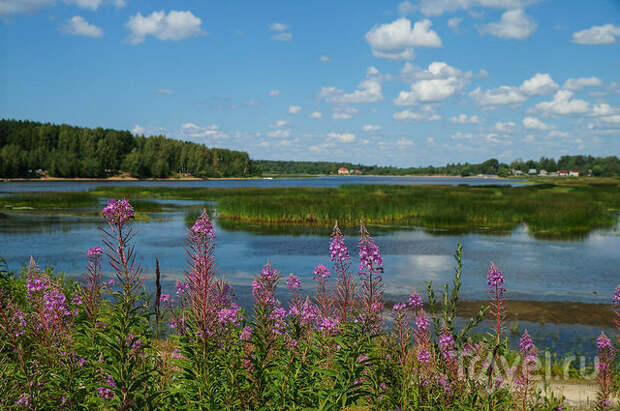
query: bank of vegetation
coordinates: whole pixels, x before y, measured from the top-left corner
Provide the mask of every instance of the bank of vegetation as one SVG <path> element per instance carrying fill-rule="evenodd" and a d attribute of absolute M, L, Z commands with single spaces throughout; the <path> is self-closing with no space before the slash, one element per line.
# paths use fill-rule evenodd
<path fill-rule="evenodd" d="M 60 125 L 27 121 L 7 120 L 0 120 L 0 178 L 34 178 L 44 176 L 71 178 L 77 177 L 94 178 L 110 177 L 123 173 L 139 178 L 159 178 L 191 176 L 200 177 L 248 177 L 257 173 L 247 153 L 219 148 L 209 148 L 201 144 L 181 141 L 160 136 L 145 137 L 132 135 L 130 131 L 98 128 L 76 127 L 64 124 Z"/>
<path fill-rule="evenodd" d="M 423 227 L 430 230 L 473 231 L 480 230 L 506 232 L 513 230 L 517 225 L 525 223 L 534 235 L 544 237 L 579 235 L 598 227 L 613 227 L 617 222 L 620 205 L 620 180 L 608 180 L 582 179 L 563 183 L 551 183 L 515 187 L 509 186 L 444 186 L 348 185 L 332 188 L 234 188 L 104 187 L 97 188 L 90 194 L 109 197 L 172 199 L 215 201 L 219 218 L 226 220 L 271 225 L 329 226 L 335 219 L 343 226 L 357 225 L 361 219 L 372 225 L 410 225 Z"/>

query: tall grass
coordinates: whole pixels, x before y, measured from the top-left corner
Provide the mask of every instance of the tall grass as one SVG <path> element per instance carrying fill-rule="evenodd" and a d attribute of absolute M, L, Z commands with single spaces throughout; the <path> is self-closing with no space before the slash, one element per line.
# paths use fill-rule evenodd
<path fill-rule="evenodd" d="M 237 188 L 233 189 L 209 188 L 123 187 L 97 188 L 92 194 L 132 198 L 154 198 L 204 200 L 217 201 L 218 216 L 224 219 L 247 223 L 327 226 L 336 219 L 342 226 L 354 226 L 361 219 L 372 225 L 416 225 L 432 230 L 486 230 L 496 232 L 508 231 L 525 222 L 534 235 L 551 237 L 582 234 L 599 227 L 611 227 L 617 220 L 616 214 L 620 207 L 620 187 L 618 181 L 601 183 L 577 183 L 541 184 L 521 187 L 499 186 L 410 186 L 348 185 L 335 188 Z"/>
<path fill-rule="evenodd" d="M 82 207 L 96 206 L 99 201 L 96 196 L 85 192 L 33 192 L 31 193 L 25 193 L 13 194 L 6 196 L 0 197 L 0 206 L 13 208 L 16 207 L 27 207 L 37 209 L 58 209 Z"/>

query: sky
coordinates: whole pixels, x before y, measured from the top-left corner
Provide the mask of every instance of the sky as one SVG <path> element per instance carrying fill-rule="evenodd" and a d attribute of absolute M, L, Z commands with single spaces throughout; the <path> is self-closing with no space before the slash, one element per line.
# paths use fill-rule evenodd
<path fill-rule="evenodd" d="M 460 162 L 479 162 L 493 157 L 503 161 L 578 154 L 620 155 L 620 0 L 489 0 L 329 1 L 257 1 L 19 0 L 0 0 L 0 117 L 85 126 L 131 130 L 135 134 L 166 136 L 218 147 L 247 151 L 253 159 L 332 161 L 401 166 L 424 166 Z"/>

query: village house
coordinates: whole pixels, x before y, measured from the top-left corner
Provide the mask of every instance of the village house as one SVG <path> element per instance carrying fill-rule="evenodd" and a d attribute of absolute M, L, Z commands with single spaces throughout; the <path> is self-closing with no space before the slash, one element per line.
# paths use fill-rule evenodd
<path fill-rule="evenodd" d="M 569 174 L 567 170 L 558 170 L 557 175 L 560 176 L 568 176 Z"/>
<path fill-rule="evenodd" d="M 577 177 L 580 175 L 579 171 L 577 170 L 571 170 L 568 175 L 570 176 Z"/>
<path fill-rule="evenodd" d="M 528 174 L 532 175 L 536 175 L 537 173 L 537 169 L 533 168 L 531 168 L 530 170 L 529 168 Z"/>
<path fill-rule="evenodd" d="M 346 168 L 342 167 L 338 169 L 338 174 L 341 175 L 349 175 L 350 173 L 350 171 Z"/>

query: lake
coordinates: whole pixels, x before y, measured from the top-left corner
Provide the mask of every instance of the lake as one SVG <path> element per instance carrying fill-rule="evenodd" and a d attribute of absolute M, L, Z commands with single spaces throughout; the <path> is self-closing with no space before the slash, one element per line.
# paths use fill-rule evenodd
<path fill-rule="evenodd" d="M 393 301 L 403 298 L 415 288 L 424 295 L 425 283 L 430 280 L 438 287 L 444 283 L 452 281 L 454 270 L 453 256 L 457 242 L 462 242 L 465 252 L 462 298 L 468 300 L 483 300 L 487 298 L 486 275 L 491 260 L 504 271 L 508 299 L 608 304 L 620 279 L 620 237 L 617 226 L 610 230 L 595 230 L 582 238 L 569 240 L 539 240 L 530 235 L 526 226 L 520 226 L 508 235 L 477 233 L 430 233 L 414 227 L 369 227 L 384 256 L 386 297 Z M 250 283 L 268 260 L 285 276 L 293 272 L 301 278 L 303 289 L 312 290 L 312 270 L 318 264 L 329 265 L 329 230 L 314 228 L 271 229 L 259 226 L 247 226 L 216 220 L 216 258 L 219 274 L 232 284 L 241 303 L 246 306 L 250 301 Z M 87 249 L 101 244 L 100 219 L 87 217 L 48 215 L 39 213 L 11 213 L 8 218 L 0 219 L 0 254 L 14 271 L 27 262 L 31 254 L 43 266 L 53 265 L 55 269 L 79 277 L 85 270 Z M 185 265 L 184 238 L 189 210 L 193 207 L 193 216 L 201 201 L 162 201 L 179 207 L 155 215 L 152 221 L 134 223 L 139 233 L 136 239 L 136 252 L 145 274 L 150 277 L 154 271 L 155 257 L 159 258 L 165 291 L 173 294 L 176 281 L 182 278 Z M 475 184 L 514 184 L 520 182 L 507 180 L 377 177 L 332 177 L 308 179 L 108 182 L 104 184 L 237 187 L 244 186 L 332 186 L 342 184 L 461 184 L 466 181 Z M 0 183 L 0 192 L 88 190 L 103 183 L 97 182 L 34 182 Z M 601 328 L 554 325 L 553 332 L 544 334 L 547 339 L 555 335 L 597 335 Z M 356 246 L 357 234 L 356 230 L 344 230 L 350 250 Z M 147 286 L 153 285 L 149 278 Z"/>

